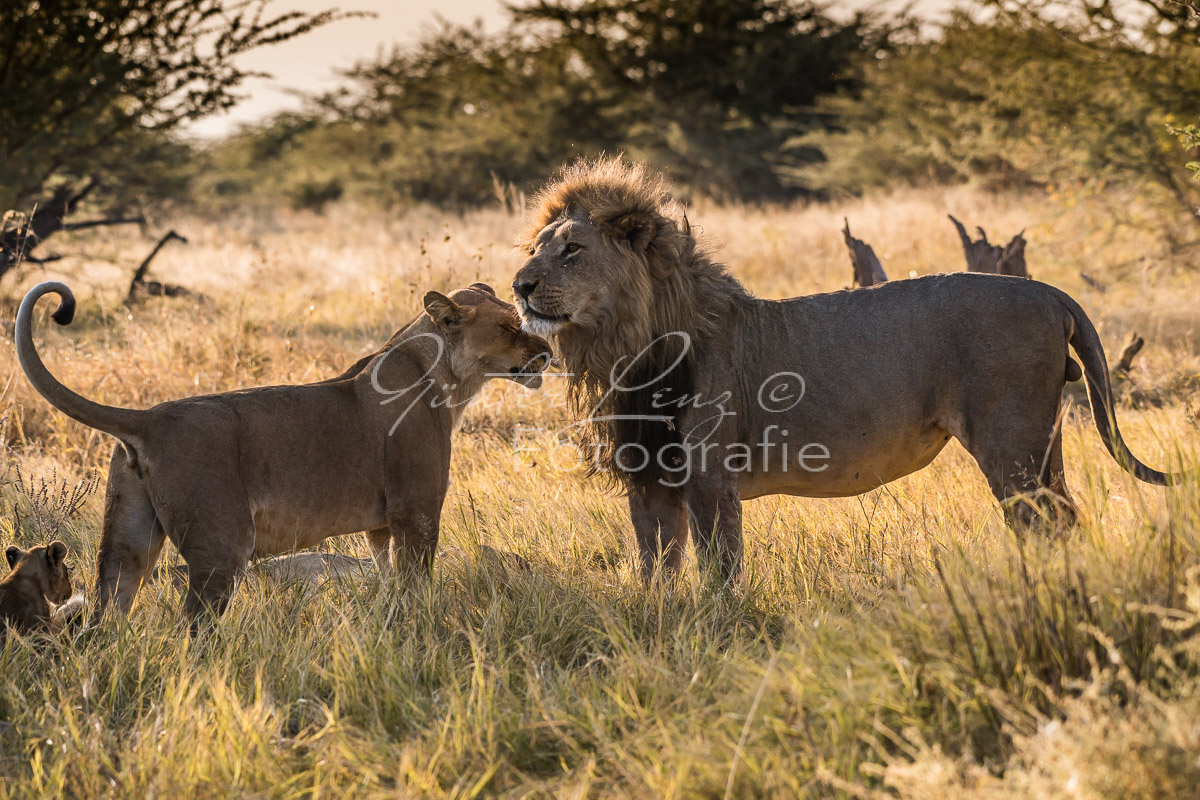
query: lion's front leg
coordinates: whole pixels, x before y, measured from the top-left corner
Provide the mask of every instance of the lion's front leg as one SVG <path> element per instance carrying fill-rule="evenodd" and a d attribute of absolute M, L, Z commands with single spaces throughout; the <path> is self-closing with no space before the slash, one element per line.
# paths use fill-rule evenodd
<path fill-rule="evenodd" d="M 641 571 L 644 582 L 651 580 L 656 568 L 660 564 L 664 574 L 672 576 L 678 572 L 682 556 L 686 546 L 688 530 L 687 508 L 681 491 L 676 488 L 663 486 L 656 482 L 631 488 L 627 496 L 639 551 Z"/>
<path fill-rule="evenodd" d="M 723 584 L 729 584 L 737 580 L 741 573 L 743 554 L 742 508 L 735 476 L 722 474 L 710 474 L 695 477 L 686 485 L 685 494 L 698 560 L 702 571 L 715 572 Z"/>

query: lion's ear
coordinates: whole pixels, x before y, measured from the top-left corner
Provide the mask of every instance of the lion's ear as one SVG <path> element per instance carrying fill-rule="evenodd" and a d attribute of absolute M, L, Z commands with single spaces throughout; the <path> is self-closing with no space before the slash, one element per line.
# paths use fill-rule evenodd
<path fill-rule="evenodd" d="M 642 211 L 633 211 L 611 219 L 606 226 L 613 237 L 627 242 L 634 251 L 643 255 L 659 232 L 659 225 L 653 213 Z"/>
<path fill-rule="evenodd" d="M 9 546 L 6 550 L 6 559 L 10 569 L 14 568 L 24 553 L 19 547 L 13 546 Z"/>
<path fill-rule="evenodd" d="M 493 288 L 488 285 L 487 283 L 477 282 L 471 284 L 469 288 L 488 294 L 494 297 L 497 296 Z"/>
<path fill-rule="evenodd" d="M 55 540 L 48 545 L 46 551 L 46 555 L 49 566 L 53 570 L 57 570 L 62 564 L 67 554 L 67 548 L 65 544 L 59 540 Z"/>
<path fill-rule="evenodd" d="M 457 304 L 450 298 L 436 291 L 429 291 L 424 298 L 424 306 L 427 313 L 434 322 L 442 329 L 449 329 L 457 327 L 469 321 L 474 316 L 474 309 Z"/>

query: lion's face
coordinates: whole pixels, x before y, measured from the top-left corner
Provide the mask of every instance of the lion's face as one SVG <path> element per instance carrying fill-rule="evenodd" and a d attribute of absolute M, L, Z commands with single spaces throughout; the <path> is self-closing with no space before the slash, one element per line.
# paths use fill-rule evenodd
<path fill-rule="evenodd" d="M 505 377 L 529 388 L 540 388 L 542 381 L 542 373 L 550 362 L 551 348 L 545 340 L 522 329 L 520 317 L 513 306 L 496 298 L 493 290 L 485 284 L 477 283 L 470 288 L 453 292 L 449 298 L 432 291 L 425 298 L 426 311 L 444 332 L 449 354 L 458 374 L 491 377 Z"/>
<path fill-rule="evenodd" d="M 571 327 L 586 330 L 600 330 L 608 320 L 625 316 L 633 309 L 617 309 L 618 305 L 631 296 L 643 296 L 651 290 L 649 286 L 634 286 L 638 281 L 647 282 L 647 274 L 643 257 L 645 242 L 639 238 L 642 228 L 635 226 L 620 232 L 630 234 L 614 237 L 599 230 L 586 214 L 575 212 L 560 217 L 543 228 L 532 241 L 529 258 L 516 276 L 512 285 L 526 330 L 543 336 L 559 334 Z"/>
<path fill-rule="evenodd" d="M 15 546 L 8 547 L 6 551 L 6 559 L 12 571 L 26 577 L 32 577 L 40 588 L 44 596 L 51 602 L 57 604 L 65 602 L 71 595 L 73 590 L 67 565 L 65 559 L 67 552 L 66 545 L 60 541 L 53 541 L 49 545 L 33 547 L 26 552 Z"/>

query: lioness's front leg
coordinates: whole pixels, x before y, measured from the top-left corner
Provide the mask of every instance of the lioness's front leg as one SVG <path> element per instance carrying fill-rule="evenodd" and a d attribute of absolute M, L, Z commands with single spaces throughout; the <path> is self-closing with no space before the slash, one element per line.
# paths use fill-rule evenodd
<path fill-rule="evenodd" d="M 387 515 L 391 540 L 392 558 L 396 572 L 403 577 L 413 574 L 423 577 L 430 577 L 439 537 L 441 505 L 441 498 L 437 499 L 436 508 L 433 503 L 421 503 L 388 510 Z"/>
<path fill-rule="evenodd" d="M 687 540 L 688 526 L 687 509 L 681 489 L 650 483 L 631 488 L 627 495 L 632 520 L 639 549 L 641 571 L 643 580 L 650 581 L 660 560 L 663 572 L 670 575 L 677 573 Z"/>
<path fill-rule="evenodd" d="M 391 530 L 387 527 L 381 527 L 367 531 L 365 535 L 378 571 L 382 576 L 391 574 L 393 566 L 391 556 Z"/>
<path fill-rule="evenodd" d="M 385 488 L 387 525 L 391 540 L 391 553 L 394 569 L 404 578 L 414 574 L 430 577 L 439 536 L 441 509 L 449 486 L 450 438 L 447 434 L 440 451 L 432 453 L 422 448 L 389 445 L 387 464 L 388 483 Z"/>

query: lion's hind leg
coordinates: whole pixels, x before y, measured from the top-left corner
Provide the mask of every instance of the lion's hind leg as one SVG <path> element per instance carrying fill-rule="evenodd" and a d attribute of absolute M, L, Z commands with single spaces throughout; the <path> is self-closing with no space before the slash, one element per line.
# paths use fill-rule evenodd
<path fill-rule="evenodd" d="M 1070 494 L 1066 481 L 1063 455 L 1061 420 L 1056 428 L 1047 463 L 1046 485 L 1049 491 L 1049 499 L 1053 504 L 1052 511 L 1060 527 L 1074 527 L 1078 517 L 1077 508 Z"/>
<path fill-rule="evenodd" d="M 1073 526 L 1078 514 L 1066 486 L 1062 450 L 1062 437 L 1056 412 L 1031 415 L 1027 406 L 1023 414 L 992 413 L 985 419 L 969 425 L 959 437 L 982 471 L 993 494 L 1001 504 L 1008 525 L 1019 532 L 1033 529 L 1047 531 Z"/>
<path fill-rule="evenodd" d="M 99 549 L 96 587 L 97 599 L 96 614 L 99 619 L 111 603 L 124 614 L 128 612 L 143 581 L 148 578 L 161 553 L 165 537 L 151 500 L 123 445 L 117 445 L 114 450 L 108 478 L 102 536 Z"/>

